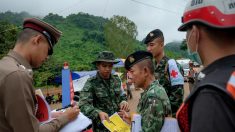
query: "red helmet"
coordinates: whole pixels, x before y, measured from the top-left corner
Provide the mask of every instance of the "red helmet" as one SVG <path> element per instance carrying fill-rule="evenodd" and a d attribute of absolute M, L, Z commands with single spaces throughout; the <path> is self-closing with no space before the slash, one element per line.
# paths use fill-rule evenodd
<path fill-rule="evenodd" d="M 190 0 L 190 1 L 187 5 L 182 18 L 182 22 L 183 24 L 177 29 L 180 31 L 184 31 L 188 29 L 186 28 L 194 23 L 202 23 L 208 26 L 218 28 L 235 28 L 235 0 Z"/>

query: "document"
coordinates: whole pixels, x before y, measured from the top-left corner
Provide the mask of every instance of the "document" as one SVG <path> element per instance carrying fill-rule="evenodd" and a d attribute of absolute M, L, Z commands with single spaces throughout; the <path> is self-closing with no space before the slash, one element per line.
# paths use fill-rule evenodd
<path fill-rule="evenodd" d="M 180 131 L 177 120 L 175 118 L 167 117 L 166 117 L 164 121 L 163 128 L 162 126 L 161 132 L 180 132 Z"/>
<path fill-rule="evenodd" d="M 141 125 L 141 118 L 142 118 L 140 114 L 133 114 L 132 117 L 132 132 L 140 132 L 142 130 Z"/>
<path fill-rule="evenodd" d="M 37 103 L 36 108 L 37 106 L 36 116 L 40 123 L 44 123 L 50 121 L 51 119 L 51 115 L 50 111 L 51 113 L 50 107 L 46 101 L 43 97 L 37 94 L 36 95 Z"/>
<path fill-rule="evenodd" d="M 61 132 L 80 132 L 82 131 L 90 125 L 92 124 L 92 121 L 82 113 L 80 111 L 80 113 L 77 118 L 73 121 L 64 126 L 60 131 Z"/>
<path fill-rule="evenodd" d="M 129 125 L 121 119 L 121 117 L 116 113 L 113 114 L 113 115 L 109 117 L 110 122 L 109 122 L 106 120 L 105 120 L 102 122 L 107 129 L 112 132 L 130 132 L 131 130 L 131 126 Z"/>

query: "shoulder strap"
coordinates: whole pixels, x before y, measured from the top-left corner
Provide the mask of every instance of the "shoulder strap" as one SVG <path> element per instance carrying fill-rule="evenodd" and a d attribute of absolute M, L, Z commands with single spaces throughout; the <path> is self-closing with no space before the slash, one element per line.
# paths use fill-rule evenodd
<path fill-rule="evenodd" d="M 164 73 L 168 76 L 168 80 L 170 78 L 168 66 L 168 62 L 167 60 L 165 67 Z"/>

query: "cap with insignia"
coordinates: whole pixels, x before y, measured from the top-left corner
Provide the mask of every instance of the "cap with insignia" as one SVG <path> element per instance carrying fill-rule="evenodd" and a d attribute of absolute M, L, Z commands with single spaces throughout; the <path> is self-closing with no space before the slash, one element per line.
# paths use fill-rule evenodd
<path fill-rule="evenodd" d="M 141 62 L 143 60 L 148 59 L 152 59 L 153 57 L 151 53 L 146 51 L 137 51 L 131 54 L 126 58 L 125 63 L 124 65 L 127 70 L 129 70 L 131 67 L 139 62 Z"/>
<path fill-rule="evenodd" d="M 103 51 L 99 53 L 95 61 L 92 62 L 92 64 L 96 64 L 98 62 L 111 62 L 115 64 L 119 62 L 118 60 L 115 60 L 115 58 L 114 54 L 110 51 Z"/>
<path fill-rule="evenodd" d="M 162 31 L 160 29 L 156 29 L 152 31 L 146 36 L 146 37 L 144 41 L 144 44 L 148 44 L 148 43 L 153 41 L 155 39 L 159 37 L 164 37 Z"/>
<path fill-rule="evenodd" d="M 63 33 L 51 25 L 41 20 L 34 18 L 27 18 L 25 19 L 24 20 L 23 25 L 23 29 L 29 28 L 37 31 L 44 35 L 48 42 L 50 47 L 50 50 L 48 51 L 48 55 L 52 55 L 53 53 L 53 46 L 57 43 L 59 39 L 62 34 Z"/>

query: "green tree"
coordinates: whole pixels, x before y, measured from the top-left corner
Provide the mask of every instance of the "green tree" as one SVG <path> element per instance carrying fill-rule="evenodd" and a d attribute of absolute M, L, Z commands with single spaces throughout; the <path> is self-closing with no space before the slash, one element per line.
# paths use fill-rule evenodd
<path fill-rule="evenodd" d="M 127 18 L 122 16 L 114 16 L 105 24 L 104 29 L 104 33 L 106 44 L 109 50 L 113 51 L 115 55 L 122 58 L 126 58 L 128 54 L 129 54 L 135 50 L 137 46 L 136 45 L 136 37 L 138 33 L 137 30 L 137 28 L 134 22 L 133 22 Z"/>
<path fill-rule="evenodd" d="M 18 28 L 16 26 L 5 21 L 0 21 L 0 58 L 1 58 L 7 53 L 8 53 L 9 50 L 13 48 L 15 43 L 18 30 Z"/>
<path fill-rule="evenodd" d="M 54 78 L 57 76 L 61 75 L 61 72 L 63 64 L 58 62 L 58 60 L 53 56 L 51 56 L 40 68 L 36 69 L 34 69 L 34 79 L 35 84 L 34 84 L 36 87 L 48 85 L 54 85 Z"/>
<path fill-rule="evenodd" d="M 32 17 L 29 13 L 25 12 L 15 13 L 10 11 L 6 11 L 8 12 L 0 13 L 0 21 L 1 21 L 3 20 L 15 25 L 20 26 L 21 26 L 24 19 L 30 17 Z"/>
<path fill-rule="evenodd" d="M 56 25 L 64 22 L 64 18 L 63 17 L 58 15 L 58 14 L 49 13 L 48 15 L 43 18 L 43 20 L 53 25 Z"/>
<path fill-rule="evenodd" d="M 92 15 L 90 15 L 86 13 L 79 12 L 78 14 L 72 14 L 66 17 L 68 23 L 72 23 L 81 28 L 88 30 L 96 30 L 103 31 L 103 25 L 107 20 L 101 17 L 97 17 Z"/>
<path fill-rule="evenodd" d="M 166 57 L 174 58 L 175 59 L 182 58 L 181 54 L 179 53 L 167 50 L 166 49 L 165 54 L 168 56 Z"/>
<path fill-rule="evenodd" d="M 62 66 L 65 61 L 69 63 L 69 68 L 73 71 L 92 70 L 95 68 L 90 62 L 94 61 L 97 55 L 100 51 L 107 50 L 116 51 L 115 54 L 116 56 L 125 58 L 127 55 L 136 50 L 145 49 L 145 48 L 140 41 L 136 40 L 137 33 L 137 29 L 134 23 L 124 17 L 116 16 L 109 20 L 102 17 L 99 17 L 83 13 L 72 14 L 66 17 L 63 17 L 52 13 L 50 13 L 42 19 L 58 28 L 63 33 L 58 43 L 54 48 L 54 53 L 47 62 L 43 64 L 40 68 L 34 70 L 35 87 L 43 87 L 46 85 L 53 85 L 54 78 L 61 75 Z M 23 18 L 30 16 L 27 12 L 17 13 L 8 12 L 0 13 L 0 21 L 4 20 L 5 22 L 0 22 L 0 56 L 4 55 L 15 45 L 16 35 L 18 31 L 17 26 L 22 26 Z M 104 31 L 104 25 L 107 25 L 105 33 Z"/>
<path fill-rule="evenodd" d="M 98 43 L 104 44 L 105 42 L 104 33 L 103 32 L 95 31 L 85 31 L 83 34 L 82 41 L 88 41 L 92 40 L 97 42 Z"/>
<path fill-rule="evenodd" d="M 180 49 L 186 51 L 187 50 L 187 46 L 186 39 L 184 39 L 181 44 L 180 47 Z"/>

